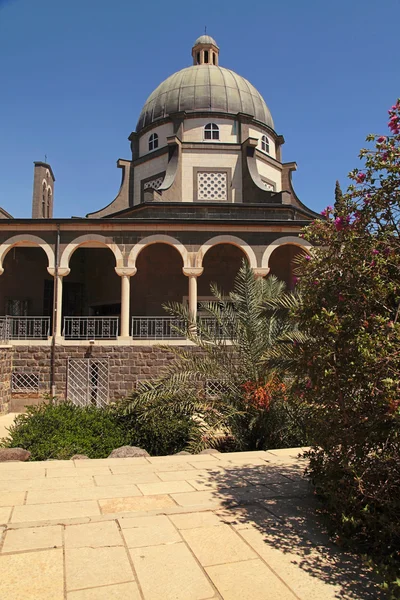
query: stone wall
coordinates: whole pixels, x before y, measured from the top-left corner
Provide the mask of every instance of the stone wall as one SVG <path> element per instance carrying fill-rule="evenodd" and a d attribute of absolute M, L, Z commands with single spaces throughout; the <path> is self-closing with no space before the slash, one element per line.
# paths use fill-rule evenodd
<path fill-rule="evenodd" d="M 137 380 L 151 379 L 159 374 L 163 366 L 173 359 L 173 354 L 155 347 L 143 346 L 55 346 L 55 375 L 56 395 L 60 398 L 65 398 L 67 389 L 67 371 L 68 359 L 91 358 L 109 358 L 109 379 L 110 401 L 126 396 L 135 386 Z M 13 369 L 17 371 L 39 373 L 39 396 L 50 392 L 51 362 L 51 346 L 14 346 L 13 353 Z"/>
<path fill-rule="evenodd" d="M 9 412 L 9 409 L 11 397 L 11 383 L 12 361 L 12 348 L 0 348 L 0 414 Z"/>

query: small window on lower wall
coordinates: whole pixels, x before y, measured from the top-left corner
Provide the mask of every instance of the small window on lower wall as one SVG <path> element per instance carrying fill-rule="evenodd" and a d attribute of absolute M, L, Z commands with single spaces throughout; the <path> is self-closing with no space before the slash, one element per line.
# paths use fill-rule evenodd
<path fill-rule="evenodd" d="M 197 201 L 228 201 L 228 173 L 225 171 L 197 171 Z"/>
<path fill-rule="evenodd" d="M 39 374 L 31 372 L 21 372 L 15 371 L 12 373 L 11 390 L 14 393 L 37 393 L 39 390 Z"/>
<path fill-rule="evenodd" d="M 274 183 L 269 181 L 262 178 L 262 182 L 264 186 L 267 191 L 271 191 L 274 192 L 275 190 L 275 185 Z"/>

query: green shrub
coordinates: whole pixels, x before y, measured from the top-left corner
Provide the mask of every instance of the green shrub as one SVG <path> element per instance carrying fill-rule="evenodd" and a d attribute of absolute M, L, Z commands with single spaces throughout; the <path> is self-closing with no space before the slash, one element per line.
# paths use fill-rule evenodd
<path fill-rule="evenodd" d="M 10 428 L 9 439 L 2 439 L 2 445 L 8 447 L 21 447 L 32 452 L 31 460 L 64 459 L 70 459 L 75 453 L 84 454 L 92 458 L 106 458 L 112 450 L 126 444 L 126 439 L 124 429 L 110 410 L 93 407 L 79 407 L 69 402 L 63 402 L 58 404 L 42 404 L 27 408 L 27 412 L 16 417 L 14 424 Z"/>
<path fill-rule="evenodd" d="M 368 136 L 367 141 L 375 141 L 375 147 L 360 154 L 365 160 L 364 173 L 356 169 L 349 175 L 353 182 L 346 195 L 337 194 L 335 206 L 324 210 L 325 219 L 317 220 L 304 231 L 304 238 L 318 246 L 298 267 L 303 303 L 295 314 L 300 329 L 307 334 L 304 343 L 293 346 L 297 359 L 293 375 L 298 394 L 308 413 L 308 427 L 312 445 L 309 471 L 318 492 L 325 501 L 332 528 L 341 544 L 350 547 L 371 558 L 384 576 L 392 597 L 400 597 L 400 288 L 400 98 L 390 111 L 390 127 L 396 134 L 392 136 Z"/>
<path fill-rule="evenodd" d="M 187 417 L 175 414 L 173 411 L 167 411 L 153 415 L 149 418 L 145 418 L 136 411 L 131 412 L 128 414 L 122 414 L 117 407 L 118 418 L 118 422 L 123 430 L 127 440 L 127 444 L 144 448 L 152 456 L 173 454 L 182 450 L 186 447 L 189 441 L 193 425 L 192 421 Z"/>

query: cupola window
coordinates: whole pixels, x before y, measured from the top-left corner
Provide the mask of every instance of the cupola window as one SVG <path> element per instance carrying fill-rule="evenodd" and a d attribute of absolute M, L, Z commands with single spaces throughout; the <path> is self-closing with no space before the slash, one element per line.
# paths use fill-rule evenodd
<path fill-rule="evenodd" d="M 159 144 L 159 140 L 158 135 L 157 133 L 154 133 L 150 135 L 149 140 L 149 151 L 151 151 L 157 149 Z"/>
<path fill-rule="evenodd" d="M 263 151 L 268 154 L 269 154 L 270 149 L 269 145 L 269 141 L 267 137 L 268 136 L 263 135 L 261 141 L 261 145 L 262 151 Z"/>
<path fill-rule="evenodd" d="M 218 140 L 220 139 L 219 134 L 219 128 L 217 124 L 213 123 L 209 123 L 205 126 L 204 131 L 204 139 L 207 140 Z"/>

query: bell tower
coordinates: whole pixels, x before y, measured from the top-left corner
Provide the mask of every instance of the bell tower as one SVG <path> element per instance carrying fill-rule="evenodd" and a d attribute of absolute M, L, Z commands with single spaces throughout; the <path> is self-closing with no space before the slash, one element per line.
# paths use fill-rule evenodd
<path fill-rule="evenodd" d="M 201 65 L 206 64 L 218 66 L 219 60 L 219 48 L 217 45 L 215 40 L 210 36 L 206 35 L 202 35 L 196 40 L 194 45 L 192 49 L 193 65 Z"/>
<path fill-rule="evenodd" d="M 34 162 L 34 178 L 33 189 L 32 212 L 32 218 L 37 219 L 43 218 L 45 219 L 53 217 L 54 191 L 54 186 L 55 178 L 51 166 L 44 162 Z"/>

